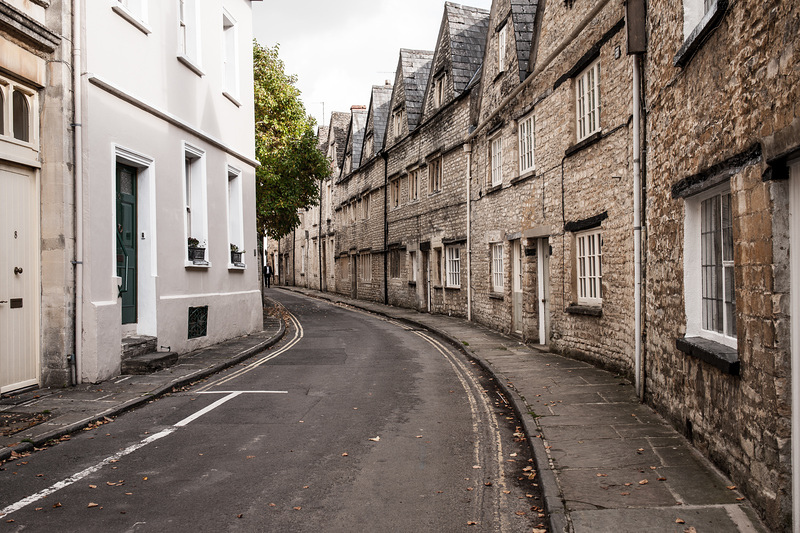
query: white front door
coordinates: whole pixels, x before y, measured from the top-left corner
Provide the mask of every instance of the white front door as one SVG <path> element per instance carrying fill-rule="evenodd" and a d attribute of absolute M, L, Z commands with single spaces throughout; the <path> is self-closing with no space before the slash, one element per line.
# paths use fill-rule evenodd
<path fill-rule="evenodd" d="M 550 293 L 549 288 L 549 265 L 550 247 L 548 238 L 539 238 L 537 245 L 537 255 L 538 303 L 539 331 L 539 344 L 543 345 L 547 344 L 550 333 L 549 298 Z"/>
<path fill-rule="evenodd" d="M 37 290 L 39 277 L 38 256 L 39 242 L 37 185 L 35 171 L 0 165 L 0 250 L 0 392 L 6 392 L 38 384 L 38 307 Z"/>
<path fill-rule="evenodd" d="M 511 241 L 512 255 L 512 331 L 516 333 L 522 333 L 523 328 L 522 324 L 523 290 L 523 254 L 520 240 Z"/>

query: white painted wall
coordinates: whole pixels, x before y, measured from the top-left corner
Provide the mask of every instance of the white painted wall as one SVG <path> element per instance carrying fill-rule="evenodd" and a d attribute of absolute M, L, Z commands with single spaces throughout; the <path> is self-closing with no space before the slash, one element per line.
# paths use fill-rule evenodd
<path fill-rule="evenodd" d="M 255 190 L 251 8 L 249 0 L 197 0 L 202 41 L 201 76 L 178 60 L 178 2 L 148 1 L 147 18 L 136 25 L 120 13 L 117 0 L 92 0 L 92 8 L 86 10 L 84 47 L 83 110 L 86 258 L 83 380 L 96 381 L 110 377 L 119 371 L 121 347 L 121 301 L 117 295 L 115 222 L 116 216 L 115 170 L 117 159 L 138 167 L 139 318 L 136 333 L 158 336 L 158 343 L 180 353 L 259 330 L 262 323 L 255 231 Z M 183 181 L 184 147 L 188 144 L 205 152 L 209 267 L 187 266 Z M 245 269 L 230 268 L 227 192 L 229 167 L 241 169 Z M 238 105 L 223 94 L 223 7 L 238 26 L 240 89 Z M 208 337 L 187 340 L 188 307 L 209 305 Z"/>

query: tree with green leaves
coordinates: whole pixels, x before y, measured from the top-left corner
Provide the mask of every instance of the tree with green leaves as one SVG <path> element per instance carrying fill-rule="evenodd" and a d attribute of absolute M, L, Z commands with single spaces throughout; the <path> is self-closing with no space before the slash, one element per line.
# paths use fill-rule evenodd
<path fill-rule="evenodd" d="M 279 47 L 265 48 L 254 41 L 254 77 L 256 156 L 261 165 L 256 172 L 257 225 L 259 233 L 278 240 L 300 224 L 299 211 L 318 205 L 319 181 L 328 177 L 332 171 L 325 155 L 318 148 L 317 136 L 314 132 L 315 119 L 307 115 L 300 97 L 300 92 L 295 86 L 296 76 L 286 74 L 284 64 L 278 55 Z"/>

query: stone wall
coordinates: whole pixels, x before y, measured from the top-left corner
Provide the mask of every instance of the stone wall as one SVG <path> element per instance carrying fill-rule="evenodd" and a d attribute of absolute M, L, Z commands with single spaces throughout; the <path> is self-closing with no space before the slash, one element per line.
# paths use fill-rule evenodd
<path fill-rule="evenodd" d="M 681 6 L 665 0 L 652 0 L 648 28 L 651 47 L 646 62 L 648 242 L 646 398 L 690 438 L 701 451 L 715 461 L 751 499 L 773 530 L 789 530 L 791 517 L 790 426 L 790 321 L 788 315 L 788 183 L 769 179 L 786 173 L 784 156 L 800 146 L 800 100 L 797 40 L 800 18 L 797 6 L 789 3 L 718 2 L 716 20 L 695 43 L 684 39 Z M 738 373 L 730 373 L 676 349 L 676 340 L 686 336 L 684 224 L 685 208 L 692 195 L 675 197 L 675 186 L 693 185 L 695 192 L 717 183 L 727 184 L 732 196 Z"/>

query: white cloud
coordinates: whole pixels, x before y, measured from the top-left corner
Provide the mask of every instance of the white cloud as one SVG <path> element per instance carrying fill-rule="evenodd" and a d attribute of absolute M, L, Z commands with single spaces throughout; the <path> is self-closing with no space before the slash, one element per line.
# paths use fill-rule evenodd
<path fill-rule="evenodd" d="M 321 122 L 327 123 L 331 111 L 348 111 L 353 104 L 368 104 L 371 86 L 393 81 L 400 48 L 433 50 L 443 16 L 444 2 L 425 0 L 408 0 L 401 2 L 389 0 L 348 0 L 344 3 L 327 0 L 303 0 L 292 2 L 267 1 L 253 3 L 254 36 L 261 45 L 269 47 L 280 43 L 280 56 L 285 63 L 287 73 L 298 75 L 298 85 L 307 110 L 320 122 L 323 117 L 323 101 L 326 118 Z M 466 5 L 489 9 L 492 0 L 473 0 Z"/>

